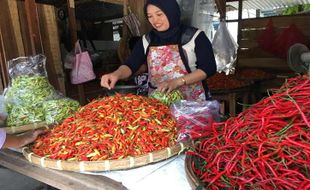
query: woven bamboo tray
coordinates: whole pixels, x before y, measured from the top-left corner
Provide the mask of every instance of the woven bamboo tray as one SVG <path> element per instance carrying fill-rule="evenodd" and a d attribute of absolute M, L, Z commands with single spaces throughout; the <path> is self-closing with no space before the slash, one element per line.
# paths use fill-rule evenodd
<path fill-rule="evenodd" d="M 191 155 L 186 155 L 185 162 L 185 167 L 186 177 L 192 189 L 197 189 L 200 184 L 199 181 L 199 179 L 195 174 L 192 169 L 191 164 L 193 160 L 193 156 Z M 203 190 L 207 190 L 206 189 L 200 186 L 201 188 L 199 189 Z"/>
<path fill-rule="evenodd" d="M 44 157 L 40 157 L 32 152 L 29 147 L 24 147 L 22 150 L 23 154 L 28 161 L 34 164 L 39 166 L 53 169 L 71 171 L 84 172 L 88 171 L 91 172 L 108 171 L 117 170 L 130 169 L 146 165 L 167 159 L 176 155 L 184 151 L 187 147 L 187 144 L 179 143 L 171 147 L 167 148 L 154 152 L 139 156 L 135 157 L 128 157 L 123 159 L 115 160 L 91 161 L 75 161 L 55 160 Z"/>
<path fill-rule="evenodd" d="M 41 123 L 36 123 L 25 125 L 14 127 L 16 126 L 2 128 L 6 131 L 7 134 L 14 134 L 21 133 L 31 130 L 39 129 L 40 128 L 44 128 L 48 129 L 49 128 L 49 124 L 48 126 L 45 122 L 39 122 Z"/>

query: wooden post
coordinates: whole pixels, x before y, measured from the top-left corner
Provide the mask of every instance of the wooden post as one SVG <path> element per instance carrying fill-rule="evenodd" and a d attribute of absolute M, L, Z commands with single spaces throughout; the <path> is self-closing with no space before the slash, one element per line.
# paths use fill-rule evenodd
<path fill-rule="evenodd" d="M 71 42 L 73 49 L 75 43 L 78 39 L 77 34 L 77 26 L 75 14 L 75 5 L 74 0 L 67 0 L 68 10 L 69 28 L 70 33 L 71 37 Z M 77 84 L 78 92 L 79 101 L 81 105 L 84 105 L 86 101 L 84 88 L 83 84 L 79 84 L 78 86 Z"/>
<path fill-rule="evenodd" d="M 7 71 L 7 67 L 5 63 L 6 61 L 5 53 L 4 52 L 3 42 L 2 33 L 0 29 L 0 67 L 1 71 L 0 69 L 1 74 L 0 79 L 0 89 L 1 95 L 5 87 L 7 87 L 8 81 Z"/>
<path fill-rule="evenodd" d="M 141 35 L 142 35 L 149 31 L 151 28 L 150 24 L 148 22 L 145 17 L 144 13 L 144 9 L 145 0 L 128 0 L 128 5 L 131 9 L 134 14 L 136 15 L 141 24 L 140 29 Z"/>
<path fill-rule="evenodd" d="M 240 23 L 242 19 L 243 1 L 243 0 L 238 0 L 238 25 L 237 40 L 237 44 L 240 44 L 240 42 L 242 38 L 241 34 L 242 35 L 241 27 Z M 240 48 L 238 48 L 237 51 L 236 67 L 237 68 L 238 68 L 239 56 L 237 55 L 241 54 L 238 52 L 240 52 Z"/>
<path fill-rule="evenodd" d="M 30 38 L 32 54 L 34 55 L 39 53 L 43 53 L 43 48 L 41 42 L 41 37 L 40 32 L 38 15 L 35 0 L 26 0 L 25 3 L 25 8 L 27 20 L 29 28 Z"/>

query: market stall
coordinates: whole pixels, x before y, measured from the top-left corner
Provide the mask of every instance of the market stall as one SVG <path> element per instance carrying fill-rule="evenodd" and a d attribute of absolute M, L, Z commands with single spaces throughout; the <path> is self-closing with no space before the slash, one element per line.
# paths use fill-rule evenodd
<path fill-rule="evenodd" d="M 187 101 L 179 89 L 166 94 L 155 91 L 148 97 L 137 95 L 137 85 L 133 89 L 133 93 L 110 91 L 102 97 L 90 98 L 87 103 L 84 89 L 89 84 L 77 85 L 80 104 L 76 101 L 60 93 L 50 84 L 48 72 L 39 60 L 34 62 L 30 75 L 28 66 L 23 65 L 25 58 L 29 63 L 28 56 L 12 60 L 24 66 L 20 69 L 12 67 L 12 62 L 4 67 L 11 72 L 5 74 L 11 81 L 4 86 L 9 88 L 4 95 L 5 105 L 8 111 L 5 129 L 8 134 L 17 134 L 45 127 L 46 133 L 40 136 L 32 143 L 20 149 L 0 150 L 0 165 L 60 189 L 130 189 L 134 190 L 155 189 L 176 189 L 180 190 L 199 189 L 247 189 L 251 188 L 264 189 L 310 189 L 309 113 L 310 81 L 309 74 L 292 72 L 284 59 L 275 58 L 257 47 L 256 38 L 268 20 L 264 18 L 253 20 L 244 20 L 239 16 L 239 56 L 234 74 L 218 73 L 207 79 L 214 101 Z M 301 24 L 309 18 L 308 14 L 299 16 L 272 18 L 275 22 L 286 24 L 294 20 L 306 35 L 306 40 L 309 40 L 309 26 Z M 33 35 L 39 35 L 39 30 L 35 27 L 29 10 L 36 5 L 34 1 L 23 4 L 21 2 L 3 1 L 5 7 L 26 6 L 27 18 Z M 68 3 L 72 45 L 77 39 L 75 17 L 75 1 L 69 0 L 60 4 Z M 124 6 L 124 15 L 129 20 L 130 4 L 134 11 L 140 10 L 137 1 L 125 1 L 113 1 Z M 128 50 L 124 44 L 128 39 L 129 29 L 126 28 L 118 50 L 119 56 L 124 59 Z M 42 39 L 32 38 L 29 46 L 25 50 L 36 52 L 40 50 L 39 44 Z M 23 52 L 22 44 L 17 42 L 16 52 Z M 0 30 L 1 41 L 10 33 Z M 44 55 L 40 54 L 29 59 L 45 59 Z M 11 28 L 18 38 L 22 35 L 15 32 L 16 26 Z M 143 12 L 138 12 L 139 18 L 144 17 Z M 253 29 L 259 23 L 259 32 Z M 44 6 L 42 10 L 54 10 Z M 222 5 L 221 15 L 226 6 Z M 224 1 L 217 1 L 218 6 Z M 49 63 L 48 68 L 53 68 Z M 269 58 L 261 58 L 262 55 Z M 276 69 L 274 73 L 269 72 Z"/>
<path fill-rule="evenodd" d="M 3 166 L 27 176 L 31 177 L 37 180 L 59 189 L 83 190 L 87 189 L 94 190 L 99 188 L 109 190 L 123 190 L 128 189 L 122 185 L 122 184 L 111 179 L 107 177 L 90 175 L 77 173 L 75 172 L 61 171 L 44 168 L 31 164 L 26 160 L 24 158 L 21 153 L 15 150 L 0 150 L 0 164 Z"/>

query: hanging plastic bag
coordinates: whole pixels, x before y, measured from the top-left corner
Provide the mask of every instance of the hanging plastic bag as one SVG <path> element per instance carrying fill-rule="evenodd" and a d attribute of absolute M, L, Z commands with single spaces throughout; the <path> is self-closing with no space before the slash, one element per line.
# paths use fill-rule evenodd
<path fill-rule="evenodd" d="M 93 67 L 90 56 L 88 52 L 89 51 L 82 51 L 81 48 L 79 41 L 77 41 L 75 45 L 75 63 L 74 61 L 73 67 L 71 71 L 71 83 L 74 84 L 79 84 L 92 80 L 96 78 L 96 76 L 94 72 Z"/>
<path fill-rule="evenodd" d="M 192 0 L 187 2 L 188 6 L 193 6 L 193 11 L 191 19 L 191 26 L 198 28 L 201 30 L 203 30 L 210 40 L 213 27 L 212 22 L 214 17 L 215 1 L 213 0 L 198 0 L 192 1 Z"/>
<path fill-rule="evenodd" d="M 290 24 L 288 28 L 284 29 L 276 38 L 274 41 L 274 44 L 272 48 L 272 52 L 276 55 L 281 58 L 286 58 L 287 56 L 288 51 L 291 46 L 296 43 L 306 44 L 306 38 L 305 36 L 300 29 L 299 30 L 295 24 Z"/>
<path fill-rule="evenodd" d="M 64 62 L 64 68 L 68 69 L 72 69 L 73 67 L 73 65 L 75 61 L 75 55 L 74 51 L 70 51 L 72 52 L 68 52 L 65 57 Z"/>
<path fill-rule="evenodd" d="M 225 21 L 221 21 L 219 25 L 218 29 L 215 34 L 213 41 L 212 40 L 213 49 L 217 65 L 217 71 L 220 72 L 224 72 L 228 75 L 234 73 L 235 69 L 235 61 L 236 63 L 238 45 L 234 40 L 227 28 L 226 23 Z"/>
<path fill-rule="evenodd" d="M 219 102 L 215 100 L 211 101 L 195 101 L 181 100 L 171 105 L 170 109 L 171 109 L 173 115 L 177 121 L 178 135 L 177 141 L 179 142 L 186 141 L 190 139 L 194 139 L 201 138 L 208 134 L 211 126 L 213 122 L 218 120 L 219 116 L 219 106 L 220 106 Z"/>
<path fill-rule="evenodd" d="M 275 37 L 275 33 L 272 20 L 269 20 L 267 24 L 265 29 L 259 34 L 257 38 L 257 42 L 259 46 L 260 47 L 264 50 L 268 52 L 272 52 L 272 48 L 274 41 Z"/>

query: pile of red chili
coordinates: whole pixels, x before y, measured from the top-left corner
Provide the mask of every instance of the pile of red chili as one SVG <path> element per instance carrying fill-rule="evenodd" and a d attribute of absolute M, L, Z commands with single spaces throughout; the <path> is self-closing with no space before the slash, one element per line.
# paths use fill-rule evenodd
<path fill-rule="evenodd" d="M 273 94 L 257 103 L 235 117 L 230 118 L 225 122 L 212 124 L 212 131 L 202 140 L 196 143 L 195 150 L 187 153 L 193 155 L 191 167 L 196 175 L 200 179 L 203 186 L 209 189 L 283 189 L 287 190 L 306 189 L 310 189 L 310 97 L 310 74 L 289 79 L 281 88 L 273 91 Z"/>
<path fill-rule="evenodd" d="M 259 69 L 258 69 L 242 68 L 244 69 L 240 69 L 236 70 L 235 75 L 238 79 L 245 80 L 264 80 L 274 78 L 274 76 L 272 74 Z"/>
<path fill-rule="evenodd" d="M 80 108 L 76 114 L 65 119 L 61 125 L 56 126 L 49 132 L 43 136 L 39 137 L 32 146 L 32 151 L 39 156 L 45 156 L 52 159 L 88 161 L 102 160 L 111 159 L 121 159 L 128 156 L 136 156 L 163 149 L 163 148 L 172 146 L 176 144 L 176 123 L 168 107 L 157 100 L 135 95 L 118 95 L 105 97 L 101 99 L 94 100 L 85 106 Z"/>
<path fill-rule="evenodd" d="M 236 77 L 236 75 L 230 74 L 231 75 L 227 75 L 224 73 L 216 73 L 216 74 L 207 79 L 208 86 L 210 89 L 211 90 L 218 90 L 233 89 L 246 87 L 250 85 L 250 83 L 249 81 L 241 80 Z"/>

